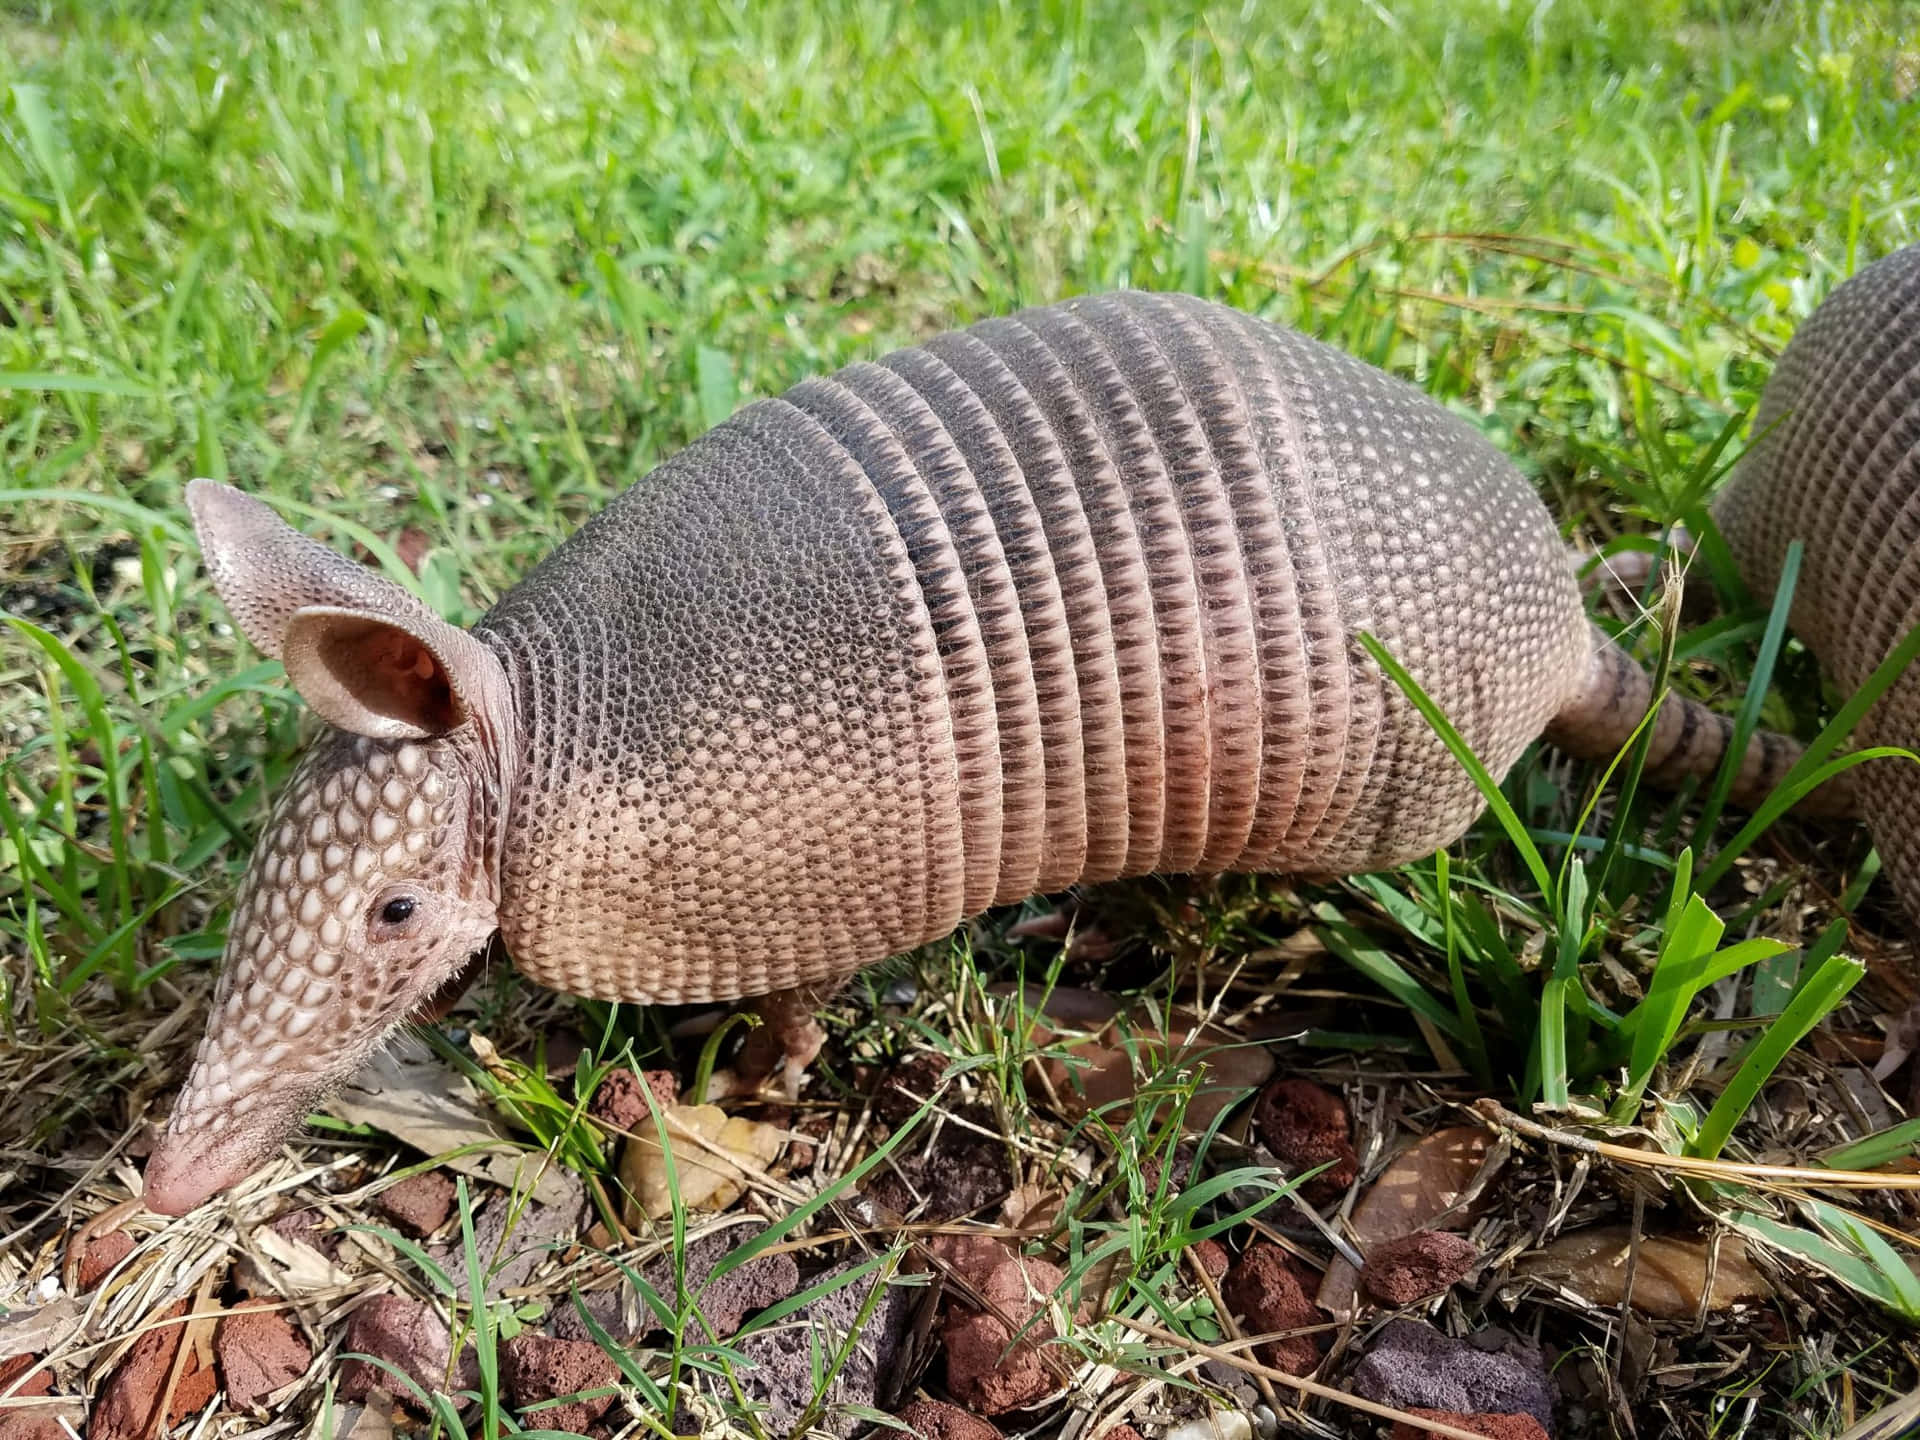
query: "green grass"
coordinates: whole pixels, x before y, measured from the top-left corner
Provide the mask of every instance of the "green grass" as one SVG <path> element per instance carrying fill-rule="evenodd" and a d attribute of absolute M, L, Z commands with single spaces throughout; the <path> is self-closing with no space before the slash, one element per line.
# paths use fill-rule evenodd
<path fill-rule="evenodd" d="M 827 13 L 709 0 L 680 3 L 47 4 L 0 11 L 0 610 L 0 1045 L 66 1045 L 77 1058 L 39 1077 L 47 1102 L 0 1124 L 41 1146 L 179 1058 L 139 1043 L 217 958 L 233 875 L 306 730 L 278 669 L 243 646 L 199 573 L 180 491 L 194 473 L 232 478 L 468 621 L 610 495 L 739 404 L 813 373 L 1002 309 L 1118 285 L 1189 289 L 1301 327 L 1405 376 L 1473 419 L 1535 479 L 1573 538 L 1628 547 L 1700 511 L 1780 346 L 1839 277 L 1920 232 L 1919 53 L 1907 5 L 1611 0 L 1544 6 L 1457 0 L 1240 6 L 850 4 Z M 1416 1026 L 1484 1088 L 1634 1121 L 1650 1096 L 1695 1154 L 1735 1145 L 1746 1103 L 1858 974 L 1836 931 L 1807 946 L 1769 941 L 1780 886 L 1740 900 L 1723 881 L 1775 816 L 1716 818 L 1729 777 L 1703 788 L 1708 824 L 1640 786 L 1629 754 L 1595 809 L 1592 774 L 1531 756 L 1502 787 L 1506 810 L 1443 858 L 1303 897 L 1257 883 L 1206 890 L 1195 921 L 1144 891 L 1168 952 L 1233 956 L 1308 919 L 1381 999 L 1335 1042 L 1403 1046 Z M 1756 724 L 1839 739 L 1849 717 L 1778 623 L 1781 597 L 1745 595 L 1709 546 L 1704 567 L 1724 614 L 1640 640 L 1672 682 Z M 1124 1255 L 1127 1313 L 1146 1315 L 1181 1246 L 1210 1222 L 1132 1170 L 1084 1190 L 1066 1217 L 1077 1262 Z M 498 1100 L 566 1163 L 589 1173 L 605 1158 L 576 1093 L 532 1059 Z M 1757 960 L 1738 1020 L 1749 1041 L 1690 1103 L 1668 1093 L 1676 1050 L 1701 1036 L 1700 989 Z M 1022 1058 L 990 1012 L 964 1007 L 919 1034 L 1010 1111 L 1025 1103 Z M 662 1044 L 655 1021 L 593 1008 L 581 1022 L 601 1058 Z M 1136 1159 L 1172 1145 L 1146 1108 L 1123 1126 L 1088 1120 L 1079 1138 Z M 1793 1233 L 1856 1268 L 1882 1259 L 1826 1209 Z M 1891 923 L 1868 862 L 1843 857 L 1837 910 Z M 429 546 L 417 579 L 398 555 L 410 529 Z M 1143 1355 L 1075 1340 L 1124 1370 Z M 1636 971 L 1640 992 L 1620 989 L 1602 957 Z"/>

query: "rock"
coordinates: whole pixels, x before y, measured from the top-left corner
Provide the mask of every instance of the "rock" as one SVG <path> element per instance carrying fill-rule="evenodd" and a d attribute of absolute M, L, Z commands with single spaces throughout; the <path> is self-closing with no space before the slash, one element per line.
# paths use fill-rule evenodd
<path fill-rule="evenodd" d="M 81 1293 L 91 1292 L 135 1247 L 134 1237 L 125 1231 L 117 1230 L 93 1238 L 85 1247 L 79 1259 L 76 1283 L 77 1290 Z"/>
<path fill-rule="evenodd" d="M 1548 1433 L 1532 1415 L 1521 1413 L 1495 1414 L 1466 1414 L 1415 1407 L 1408 1413 L 1485 1436 L 1490 1440 L 1549 1440 Z M 1388 1440 L 1432 1440 L 1433 1432 L 1403 1421 L 1395 1424 L 1389 1433 Z"/>
<path fill-rule="evenodd" d="M 401 1294 L 380 1294 L 361 1304 L 352 1314 L 341 1351 L 369 1355 L 388 1362 L 426 1391 L 448 1391 L 451 1335 L 444 1319 L 428 1305 Z M 375 1387 L 395 1391 L 404 1401 L 412 1398 L 392 1373 L 361 1360 L 347 1360 L 341 1368 L 338 1391 L 345 1400 L 363 1401 Z M 463 1354 L 459 1372 L 452 1377 L 451 1389 L 458 1390 L 472 1383 L 472 1357 Z"/>
<path fill-rule="evenodd" d="M 516 1210 L 505 1195 L 495 1195 L 475 1217 L 473 1227 L 476 1250 L 486 1268 L 483 1282 L 486 1298 L 495 1299 L 527 1283 L 535 1271 L 549 1258 L 556 1245 L 573 1242 L 580 1232 L 585 1189 L 570 1174 L 565 1180 L 571 1196 L 563 1203 L 526 1202 Z M 447 1271 L 461 1297 L 466 1299 L 469 1286 L 463 1240 L 457 1232 L 443 1242 L 430 1247 L 429 1254 Z"/>
<path fill-rule="evenodd" d="M 511 1402 L 523 1412 L 527 1428 L 586 1434 L 589 1424 L 600 1419 L 616 1399 L 620 1372 L 616 1361 L 596 1344 L 580 1341 L 559 1340 L 524 1332 L 502 1345 L 501 1369 Z M 564 1397 L 607 1387 L 607 1394 L 557 1405 L 544 1403 Z"/>
<path fill-rule="evenodd" d="M 1443 1292 L 1471 1272 L 1480 1260 L 1478 1248 L 1463 1236 L 1442 1231 L 1424 1230 L 1376 1245 L 1368 1254 L 1360 1279 L 1367 1292 L 1384 1305 L 1407 1305 Z"/>
<path fill-rule="evenodd" d="M 1490 1148 L 1490 1135 L 1479 1127 L 1463 1126 L 1434 1131 L 1398 1154 L 1360 1198 L 1349 1221 L 1353 1239 L 1364 1256 L 1381 1244 L 1429 1227 L 1436 1218 L 1451 1211 L 1478 1174 Z M 1317 1298 L 1318 1306 L 1339 1320 L 1351 1317 L 1358 1306 L 1358 1271 L 1337 1254 L 1325 1271 Z M 1463 1228 L 1479 1212 L 1479 1203 L 1447 1217 L 1443 1229 Z"/>
<path fill-rule="evenodd" d="M 456 1182 L 441 1170 L 432 1170 L 408 1178 L 380 1192 L 374 1201 L 375 1207 L 406 1234 L 416 1239 L 423 1238 L 439 1229 L 452 1214 L 456 1196 Z"/>
<path fill-rule="evenodd" d="M 872 1202 L 900 1215 L 931 1222 L 958 1220 L 999 1202 L 1011 1192 L 1005 1145 L 957 1125 L 943 1128 L 928 1147 L 910 1142 L 894 1153 L 893 1162 L 865 1188 Z M 984 1112 L 977 1116 L 962 1112 L 965 1119 L 988 1120 Z"/>
<path fill-rule="evenodd" d="M 1554 1391 L 1541 1351 L 1530 1343 L 1504 1332 L 1488 1331 L 1469 1339 L 1454 1339 L 1419 1321 L 1396 1319 L 1383 1326 L 1352 1373 L 1352 1389 L 1365 1398 L 1404 1409 L 1425 1408 L 1464 1414 L 1528 1414 L 1551 1434 Z"/>
<path fill-rule="evenodd" d="M 581 1292 L 577 1302 L 571 1293 L 557 1298 L 547 1320 L 546 1330 L 553 1338 L 580 1341 L 594 1341 L 593 1331 L 579 1313 L 579 1307 L 583 1307 L 596 1325 L 617 1343 L 635 1343 L 661 1324 L 641 1300 L 634 1288 L 623 1279 L 615 1288 Z"/>
<path fill-rule="evenodd" d="M 792 1252 L 762 1254 L 715 1280 L 711 1274 L 723 1259 L 758 1236 L 764 1227 L 736 1227 L 703 1236 L 689 1245 L 685 1265 L 686 1284 L 697 1296 L 696 1308 L 717 1339 L 734 1335 L 750 1314 L 789 1297 L 801 1287 L 798 1264 Z M 649 1284 L 672 1304 L 675 1291 L 671 1257 L 663 1255 L 648 1263 L 642 1272 Z M 707 1338 L 697 1320 L 689 1326 L 689 1338 Z"/>
<path fill-rule="evenodd" d="M 602 1080 L 589 1103 L 588 1112 L 611 1127 L 631 1133 L 644 1134 L 653 1133 L 652 1113 L 644 1092 L 650 1089 L 657 1104 L 663 1109 L 673 1106 L 678 1100 L 678 1085 L 672 1073 L 666 1070 L 649 1070 L 643 1078 L 627 1067 L 615 1067 Z"/>
<path fill-rule="evenodd" d="M 35 1372 L 22 1383 L 20 1379 L 37 1365 L 41 1357 L 22 1353 L 0 1361 L 0 1398 L 14 1399 L 45 1396 L 51 1392 L 53 1377 L 50 1370 L 42 1369 Z M 19 1383 L 19 1389 L 10 1388 Z"/>
<path fill-rule="evenodd" d="M 1217 1282 L 1224 1276 L 1231 1264 L 1231 1258 L 1225 1248 L 1212 1239 L 1204 1239 L 1189 1247 L 1189 1252 L 1209 1277 Z"/>
<path fill-rule="evenodd" d="M 87 1434 L 85 1410 L 77 1402 L 55 1406 L 0 1409 L 0 1440 L 70 1440 L 74 1434 Z M 63 1414 L 74 1429 L 69 1430 L 61 1424 Z"/>
<path fill-rule="evenodd" d="M 763 1400 L 768 1410 L 761 1424 L 780 1433 L 790 1431 L 815 1398 L 814 1362 L 817 1353 L 835 1354 L 853 1327 L 876 1279 L 871 1276 L 834 1288 L 833 1282 L 853 1267 L 850 1263 L 809 1278 L 809 1285 L 828 1285 L 826 1292 L 777 1324 L 734 1342 L 747 1363 L 734 1370 L 749 1396 Z M 898 1380 L 918 1290 L 889 1286 L 856 1338 L 847 1359 L 830 1388 L 819 1428 L 847 1437 L 866 1430 L 868 1422 L 847 1407 L 880 1408 L 889 1398 L 887 1388 Z"/>
<path fill-rule="evenodd" d="M 243 1410 L 261 1406 L 271 1394 L 303 1375 L 311 1361 L 311 1347 L 282 1311 L 264 1308 L 266 1301 L 248 1301 L 221 1320 L 216 1332 L 215 1350 L 229 1405 Z"/>
<path fill-rule="evenodd" d="M 1711 1268 L 1712 1282 L 1705 1309 L 1720 1312 L 1741 1300 L 1764 1298 L 1772 1293 L 1771 1285 L 1750 1257 L 1744 1239 L 1731 1233 L 1721 1238 L 1716 1256 L 1708 1237 L 1642 1235 L 1634 1264 L 1631 1308 L 1658 1319 L 1690 1322 L 1699 1311 Z M 1632 1234 L 1631 1226 L 1599 1226 L 1564 1235 L 1519 1266 L 1520 1273 L 1550 1280 L 1601 1308 L 1614 1309 L 1625 1299 Z"/>
<path fill-rule="evenodd" d="M 926 1440 L 999 1440 L 1001 1433 L 991 1422 L 952 1404 L 924 1399 L 913 1402 L 898 1412 L 896 1418 Z"/>
<path fill-rule="evenodd" d="M 1271 1243 L 1261 1241 L 1250 1248 L 1228 1271 L 1221 1285 L 1222 1299 L 1248 1335 L 1303 1329 L 1323 1325 L 1326 1319 L 1307 1294 L 1309 1279 L 1283 1248 Z M 1317 1334 L 1297 1334 L 1258 1345 L 1254 1353 L 1261 1362 L 1294 1375 L 1307 1376 L 1321 1363 L 1321 1340 Z"/>
<path fill-rule="evenodd" d="M 1015 1258 L 996 1266 L 981 1288 L 985 1298 L 1023 1334 L 1020 1343 L 1008 1351 L 1016 1333 L 997 1314 L 957 1305 L 949 1312 L 942 1331 L 947 1360 L 947 1387 L 956 1399 L 989 1416 L 1026 1408 L 1058 1388 L 1061 1383 L 1041 1349 L 1057 1332 L 1044 1316 L 1029 1328 L 1027 1323 L 1046 1309 L 1048 1299 L 1065 1284 L 1065 1273 L 1045 1260 Z"/>
<path fill-rule="evenodd" d="M 1302 1195 L 1315 1204 L 1324 1204 L 1341 1194 L 1353 1183 L 1359 1169 L 1351 1139 L 1351 1122 L 1344 1099 L 1310 1080 L 1284 1076 L 1270 1083 L 1257 1100 L 1252 1118 L 1259 1137 L 1289 1171 L 1302 1172 L 1325 1164 L 1329 1167 L 1301 1186 Z"/>
<path fill-rule="evenodd" d="M 1002 1264 L 1015 1258 L 1017 1253 L 1013 1246 L 998 1237 L 974 1231 L 960 1231 L 936 1234 L 927 1241 L 929 1251 L 952 1268 L 960 1278 L 983 1291 L 990 1276 Z"/>
<path fill-rule="evenodd" d="M 783 1300 L 800 1288 L 799 1268 L 792 1252 L 763 1253 L 714 1280 L 711 1273 L 723 1259 L 761 1234 L 765 1226 L 732 1226 L 697 1237 L 688 1244 L 684 1267 L 685 1284 L 697 1298 L 696 1311 L 706 1323 L 690 1318 L 687 1335 L 705 1341 L 710 1328 L 713 1338 L 724 1339 L 735 1333 L 752 1313 Z M 624 1284 L 618 1289 L 584 1293 L 581 1298 L 596 1322 L 617 1342 L 639 1341 L 666 1327 L 664 1322 L 641 1302 L 631 1287 Z M 557 1304 L 547 1327 L 556 1338 L 590 1342 L 593 1336 L 569 1298 Z M 677 1303 L 672 1257 L 661 1254 L 641 1268 L 642 1277 L 670 1305 Z"/>
<path fill-rule="evenodd" d="M 180 1319 L 182 1323 L 164 1325 L 140 1335 L 100 1392 L 88 1428 L 89 1440 L 143 1440 L 154 1427 L 155 1411 L 164 1392 L 185 1330 L 188 1301 L 182 1298 L 157 1319 Z M 166 1411 L 165 1426 L 169 1429 L 208 1404 L 218 1386 L 214 1369 L 201 1366 L 196 1353 L 190 1353 Z"/>

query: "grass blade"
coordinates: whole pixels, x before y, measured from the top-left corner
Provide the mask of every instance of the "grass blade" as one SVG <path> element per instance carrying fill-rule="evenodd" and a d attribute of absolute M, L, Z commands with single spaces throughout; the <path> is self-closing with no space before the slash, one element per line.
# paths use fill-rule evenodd
<path fill-rule="evenodd" d="M 1822 1019 L 1834 1009 L 1865 973 L 1864 963 L 1850 956 L 1834 956 L 1818 969 L 1753 1046 L 1731 1082 L 1724 1089 L 1688 1147 L 1688 1153 L 1699 1158 L 1718 1158 L 1738 1121 L 1786 1055 Z"/>
<path fill-rule="evenodd" d="M 1361 644 L 1414 705 L 1473 780 L 1499 824 L 1504 829 L 1530 871 L 1549 910 L 1555 893 L 1551 872 L 1497 782 L 1437 704 L 1431 700 L 1412 676 L 1370 632 L 1360 633 Z"/>

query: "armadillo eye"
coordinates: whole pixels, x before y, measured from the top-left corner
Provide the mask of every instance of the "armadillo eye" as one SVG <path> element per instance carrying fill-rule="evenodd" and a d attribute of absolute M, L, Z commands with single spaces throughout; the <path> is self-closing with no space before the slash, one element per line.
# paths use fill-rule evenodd
<path fill-rule="evenodd" d="M 402 924 L 411 917 L 415 908 L 415 901 L 407 896 L 390 899 L 381 910 L 381 918 L 387 924 L 397 926 Z"/>

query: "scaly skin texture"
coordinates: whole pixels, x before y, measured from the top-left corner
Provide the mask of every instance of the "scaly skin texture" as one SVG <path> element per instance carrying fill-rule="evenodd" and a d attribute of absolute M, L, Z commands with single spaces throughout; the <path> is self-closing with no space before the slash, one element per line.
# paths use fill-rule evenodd
<path fill-rule="evenodd" d="M 1835 289 L 1797 331 L 1771 376 L 1753 425 L 1754 440 L 1715 505 L 1714 518 L 1752 589 L 1764 595 L 1777 587 L 1788 546 L 1798 538 L 1805 548 L 1792 603 L 1791 624 L 1841 691 L 1857 690 L 1920 618 L 1920 245 L 1884 256 Z M 1888 875 L 1908 915 L 1920 923 L 1920 766 L 1881 758 L 1863 764 L 1856 790 Z M 1868 715 L 1854 738 L 1857 744 L 1913 747 L 1920 738 L 1920 668 L 1909 668 Z"/>
<path fill-rule="evenodd" d="M 210 1033 L 149 1174 L 148 1203 L 179 1211 L 240 1176 L 296 1124 L 301 1110 L 459 967 L 495 924 L 526 974 L 568 992 L 635 1003 L 724 1000 L 837 982 L 861 966 L 941 935 L 984 907 L 1071 884 L 1160 871 L 1334 874 L 1407 861 L 1459 836 L 1481 808 L 1474 783 L 1359 643 L 1370 630 L 1413 674 L 1497 774 L 1549 725 L 1571 750 L 1608 755 L 1628 738 L 1650 699 L 1647 678 L 1588 625 L 1557 529 L 1523 477 L 1470 426 L 1407 385 L 1308 338 L 1188 297 L 1118 294 L 1027 311 L 815 380 L 740 412 L 613 502 L 464 633 L 226 489 L 196 481 L 192 498 L 211 572 L 238 621 L 330 723 L 367 739 L 326 741 L 268 827 L 241 896 Z M 1719 764 L 1729 725 L 1692 703 L 1670 698 L 1652 745 L 1654 773 L 1702 773 Z M 371 863 L 336 839 L 368 793 L 409 828 Z M 414 793 L 385 795 L 408 745 L 447 786 L 414 826 Z M 382 929 L 381 906 L 395 893 L 452 920 L 400 945 Z M 1752 747 L 1735 800 L 1761 795 L 1797 752 L 1771 737 Z"/>

